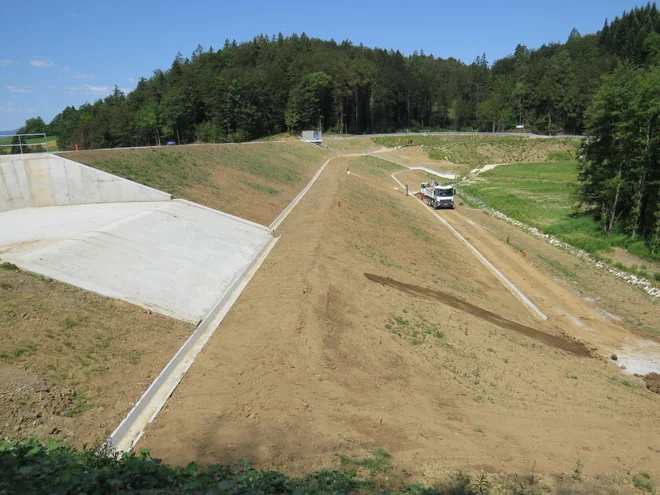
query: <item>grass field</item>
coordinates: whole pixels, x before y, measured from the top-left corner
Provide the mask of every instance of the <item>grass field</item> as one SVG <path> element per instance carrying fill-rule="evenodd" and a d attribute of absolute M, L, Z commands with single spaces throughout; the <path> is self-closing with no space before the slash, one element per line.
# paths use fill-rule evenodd
<path fill-rule="evenodd" d="M 385 147 L 406 146 L 412 141 L 412 146 L 423 146 L 431 160 L 448 160 L 454 163 L 475 166 L 496 163 L 512 163 L 539 162 L 568 160 L 574 158 L 579 143 L 579 139 L 555 138 L 531 138 L 523 136 L 479 135 L 414 135 L 409 136 L 390 136 L 373 138 L 374 142 Z"/>
<path fill-rule="evenodd" d="M 593 217 L 586 215 L 575 215 L 573 209 L 572 194 L 577 178 L 576 163 L 572 161 L 549 163 L 529 163 L 500 166 L 490 171 L 480 174 L 476 180 L 461 188 L 466 192 L 481 199 L 489 206 L 504 213 L 510 217 L 532 226 L 540 228 L 545 232 L 597 256 L 612 261 L 615 248 L 628 248 L 630 254 L 643 257 L 647 254 L 638 243 L 630 244 L 626 234 L 604 234 L 601 226 Z M 630 255 L 626 263 L 616 263 L 620 268 L 635 272 L 648 278 L 655 278 L 654 271 L 660 271 L 656 263 L 639 258 L 637 262 Z"/>

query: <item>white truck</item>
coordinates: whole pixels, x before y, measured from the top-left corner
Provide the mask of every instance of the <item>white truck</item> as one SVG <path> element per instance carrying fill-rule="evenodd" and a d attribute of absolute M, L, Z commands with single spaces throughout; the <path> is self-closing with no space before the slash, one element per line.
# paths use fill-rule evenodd
<path fill-rule="evenodd" d="M 434 180 L 433 183 L 422 182 L 420 186 L 420 195 L 421 199 L 434 209 L 445 208 L 455 209 L 454 189 L 452 185 L 447 186 L 439 185 Z"/>

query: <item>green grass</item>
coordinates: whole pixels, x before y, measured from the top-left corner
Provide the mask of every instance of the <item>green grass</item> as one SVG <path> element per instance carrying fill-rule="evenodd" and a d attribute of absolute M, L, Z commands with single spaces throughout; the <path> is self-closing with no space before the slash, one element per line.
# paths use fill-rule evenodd
<path fill-rule="evenodd" d="M 599 223 L 589 214 L 576 214 L 573 207 L 572 194 L 576 185 L 577 177 L 576 163 L 572 161 L 554 163 L 530 163 L 500 166 L 490 171 L 480 174 L 475 182 L 462 187 L 464 191 L 480 199 L 489 206 L 507 215 L 528 225 L 538 227 L 544 232 L 599 257 L 616 247 L 627 248 L 631 254 L 651 259 L 651 254 L 644 242 L 629 243 L 629 239 L 625 234 L 617 233 L 606 234 Z M 652 279 L 652 274 L 644 272 L 639 274 Z"/>
<path fill-rule="evenodd" d="M 633 477 L 633 483 L 636 488 L 641 491 L 649 493 L 652 493 L 654 489 L 654 485 L 650 475 L 646 471 Z"/>
<path fill-rule="evenodd" d="M 66 414 L 67 417 L 72 417 L 79 416 L 92 407 L 92 406 L 84 395 L 80 393 L 75 393 L 71 396 L 74 402 L 73 406 Z"/>
<path fill-rule="evenodd" d="M 256 191 L 260 193 L 262 193 L 270 195 L 277 195 L 283 192 L 279 189 L 277 189 L 257 183 L 247 183 L 247 185 Z"/>
<path fill-rule="evenodd" d="M 574 272 L 570 270 L 563 265 L 551 259 L 545 257 L 540 254 L 536 255 L 548 269 L 556 275 L 560 275 L 570 280 L 575 281 L 579 279 L 578 275 Z"/>
<path fill-rule="evenodd" d="M 130 355 L 129 358 L 129 363 L 133 365 L 137 364 L 139 361 L 143 353 L 143 351 L 135 350 L 133 350 Z"/>
<path fill-rule="evenodd" d="M 491 207 L 500 211 L 515 219 L 531 225 L 546 227 L 561 221 L 574 220 L 570 217 L 572 210 L 571 197 L 572 187 L 576 178 L 575 162 L 540 164 L 523 164 L 500 166 L 479 176 L 480 181 L 461 188 L 479 198 Z"/>
<path fill-rule="evenodd" d="M 394 172 L 405 169 L 404 167 L 381 159 L 368 156 L 365 156 L 352 160 L 350 169 L 355 168 L 355 173 L 361 175 L 366 174 L 382 178 L 388 177 Z"/>
<path fill-rule="evenodd" d="M 329 154 L 323 149 L 299 143 L 265 143 L 245 145 L 202 145 L 180 146 L 168 148 L 149 148 L 134 150 L 88 151 L 66 154 L 65 157 L 116 175 L 205 204 L 200 198 L 186 196 L 185 189 L 197 186 L 202 186 L 220 191 L 225 183 L 214 178 L 213 173 L 217 167 L 224 167 L 245 173 L 269 184 L 265 185 L 248 182 L 251 188 L 274 196 L 280 192 L 276 185 L 297 186 L 302 182 L 310 166 L 313 167 Z"/>
<path fill-rule="evenodd" d="M 352 459 L 344 455 L 338 455 L 339 459 L 342 466 L 347 467 L 352 467 L 364 469 L 372 479 L 376 474 L 383 473 L 387 473 L 393 469 L 391 455 L 381 448 L 376 448 L 371 452 L 372 456 L 360 459 Z"/>

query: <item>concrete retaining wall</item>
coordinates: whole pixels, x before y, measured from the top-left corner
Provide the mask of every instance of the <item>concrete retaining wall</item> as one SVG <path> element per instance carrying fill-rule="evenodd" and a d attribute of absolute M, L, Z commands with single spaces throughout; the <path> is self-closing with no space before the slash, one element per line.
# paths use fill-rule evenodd
<path fill-rule="evenodd" d="M 172 199 L 169 194 L 52 154 L 42 153 L 35 154 L 0 156 L 0 212 L 21 208 L 34 207 L 76 205 L 102 203 L 166 201 Z"/>

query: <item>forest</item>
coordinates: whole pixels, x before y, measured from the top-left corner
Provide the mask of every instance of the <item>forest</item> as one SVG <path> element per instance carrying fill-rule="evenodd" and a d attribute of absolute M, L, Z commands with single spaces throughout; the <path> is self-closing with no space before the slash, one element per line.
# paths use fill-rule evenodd
<path fill-rule="evenodd" d="M 601 84 L 601 77 L 612 72 L 623 60 L 645 68 L 657 59 L 660 47 L 660 15 L 656 4 L 647 4 L 609 22 L 598 33 L 582 35 L 573 29 L 565 43 L 549 43 L 533 50 L 519 44 L 509 56 L 490 63 L 482 53 L 469 65 L 453 58 L 444 59 L 418 52 L 405 56 L 398 51 L 356 46 L 349 41 L 320 40 L 303 35 L 260 35 L 244 43 L 226 40 L 221 49 L 198 47 L 188 58 L 178 53 L 168 69 L 154 71 L 150 78 L 142 78 L 128 95 L 117 89 L 108 97 L 76 108 L 68 106 L 47 125 L 39 118 L 30 120 L 29 131 L 44 130 L 59 137 L 59 149 L 70 149 L 75 143 L 82 149 L 159 144 L 171 139 L 179 143 L 244 141 L 289 131 L 321 128 L 327 131 L 358 134 L 410 130 L 459 130 L 504 131 L 523 123 L 527 131 L 545 134 L 566 133 L 579 134 L 585 131 L 585 113 Z"/>
<path fill-rule="evenodd" d="M 59 149 L 84 149 L 199 142 L 240 142 L 303 129 L 320 129 L 337 133 L 364 134 L 407 130 L 508 131 L 522 124 L 526 131 L 542 134 L 587 134 L 581 153 L 579 187 L 576 193 L 576 212 L 589 212 L 599 219 L 605 233 L 622 232 L 631 240 L 645 243 L 651 256 L 660 256 L 660 69 L 660 12 L 653 2 L 606 22 L 598 33 L 583 35 L 574 29 L 564 43 L 548 43 L 535 50 L 519 44 L 511 55 L 490 63 L 484 53 L 468 65 L 454 58 L 442 59 L 418 51 L 406 57 L 398 51 L 356 46 L 349 41 L 320 40 L 303 35 L 260 35 L 248 42 L 225 41 L 221 49 L 199 47 L 188 57 L 177 54 L 170 67 L 140 80 L 128 96 L 118 89 L 102 100 L 64 109 L 48 125 L 39 117 L 28 120 L 22 132 L 47 132 L 58 137 Z"/>

